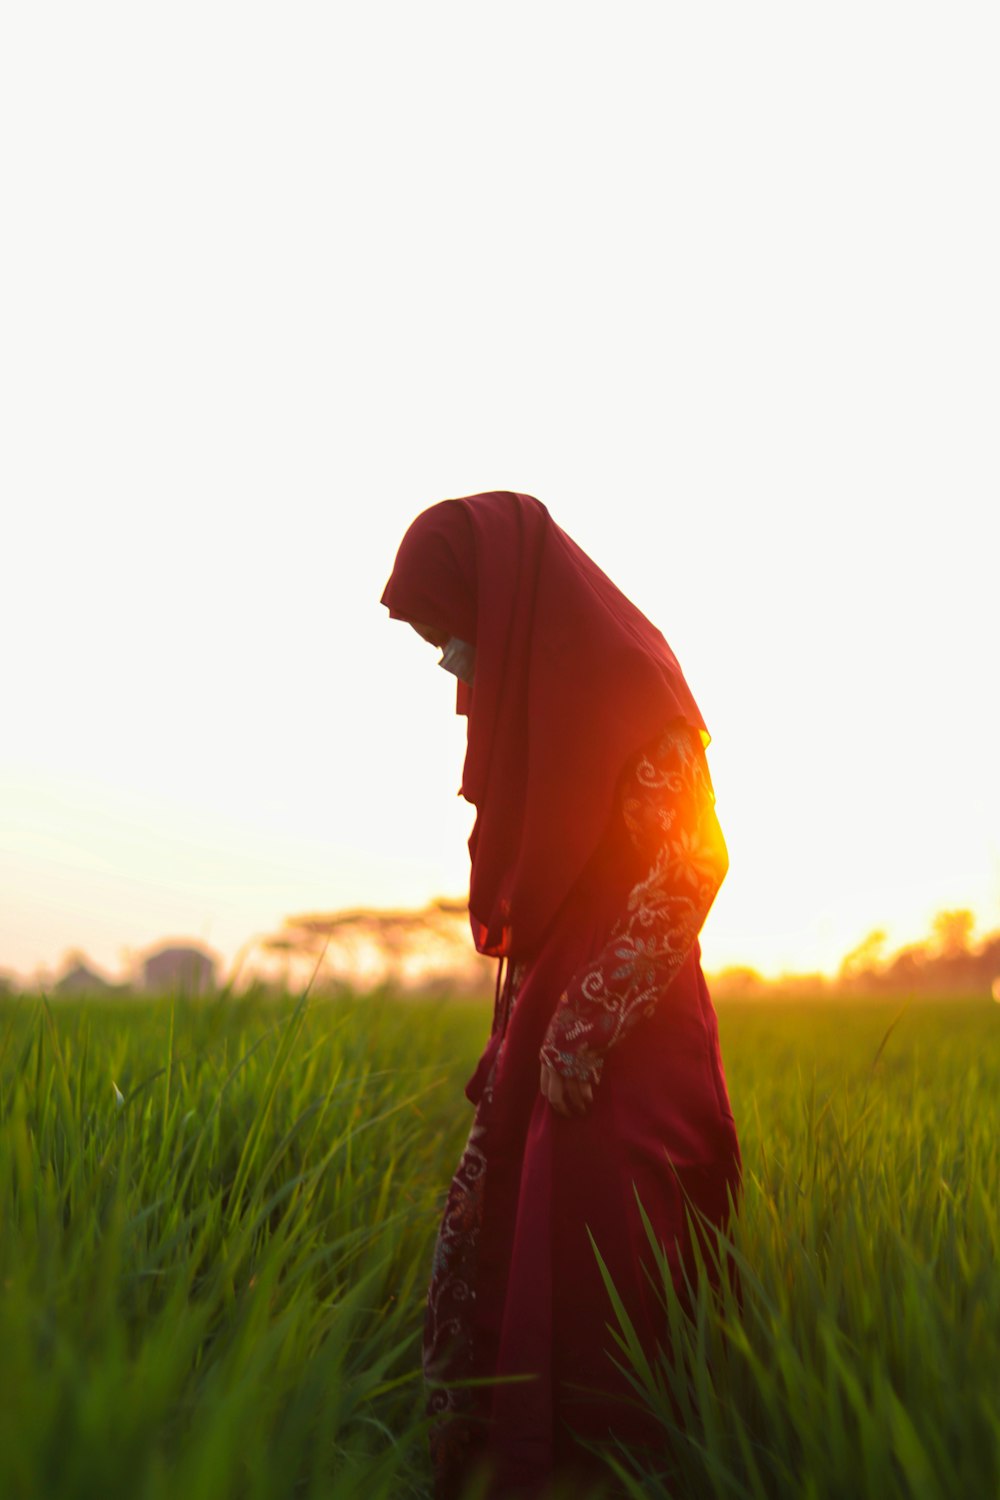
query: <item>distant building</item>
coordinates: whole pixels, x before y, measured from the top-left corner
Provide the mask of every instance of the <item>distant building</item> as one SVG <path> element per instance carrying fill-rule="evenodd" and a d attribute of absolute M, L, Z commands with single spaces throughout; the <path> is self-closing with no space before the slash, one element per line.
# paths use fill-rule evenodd
<path fill-rule="evenodd" d="M 203 950 L 192 946 L 170 946 L 159 950 L 146 958 L 142 966 L 142 988 L 147 991 L 181 991 L 191 994 L 206 993 L 216 987 L 216 961 Z"/>
<path fill-rule="evenodd" d="M 77 961 L 53 986 L 54 992 L 60 995 L 67 996 L 108 991 L 112 987 L 107 980 L 97 973 L 82 961 Z"/>

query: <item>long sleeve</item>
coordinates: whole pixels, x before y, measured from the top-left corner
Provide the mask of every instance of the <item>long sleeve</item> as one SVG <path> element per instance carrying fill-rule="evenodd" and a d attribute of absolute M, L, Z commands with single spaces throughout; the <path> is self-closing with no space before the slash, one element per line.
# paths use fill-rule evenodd
<path fill-rule="evenodd" d="M 564 1077 L 598 1082 L 606 1055 L 661 998 L 691 950 L 728 868 L 728 855 L 715 813 L 714 796 L 699 733 L 679 719 L 636 757 L 623 776 L 618 805 L 633 843 L 648 861 L 647 872 L 629 892 L 626 909 L 602 951 L 577 973 L 559 999 L 539 1058 Z"/>

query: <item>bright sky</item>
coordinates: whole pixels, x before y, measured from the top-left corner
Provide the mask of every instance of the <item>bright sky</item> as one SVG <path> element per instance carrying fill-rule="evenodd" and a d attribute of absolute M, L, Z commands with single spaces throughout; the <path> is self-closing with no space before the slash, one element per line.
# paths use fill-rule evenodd
<path fill-rule="evenodd" d="M 0 298 L 3 728 L 0 738 L 0 965 L 27 975 L 78 946 L 111 972 L 161 936 L 203 939 L 226 957 L 295 911 L 411 903 L 467 889 L 470 808 L 457 797 L 465 729 L 432 651 L 377 604 L 400 537 L 415 513 L 442 497 L 502 487 L 532 492 L 667 635 L 714 734 L 709 756 L 732 868 L 703 934 L 705 963 L 828 969 L 873 926 L 917 938 L 940 906 L 974 906 L 982 931 L 1000 922 L 1000 697 L 997 690 L 1000 350 L 1000 20 L 994 5 L 574 3 L 225 4 L 6 6 L 0 20 L 0 190 L 5 220 Z"/>

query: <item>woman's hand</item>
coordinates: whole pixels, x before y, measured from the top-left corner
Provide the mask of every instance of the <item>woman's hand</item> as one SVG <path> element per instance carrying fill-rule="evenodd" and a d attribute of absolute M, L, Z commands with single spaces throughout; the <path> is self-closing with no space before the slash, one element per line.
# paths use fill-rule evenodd
<path fill-rule="evenodd" d="M 540 1083 L 541 1092 L 556 1112 L 568 1118 L 574 1115 L 584 1115 L 593 1101 L 593 1086 L 591 1082 L 565 1078 L 543 1062 L 541 1066 Z"/>

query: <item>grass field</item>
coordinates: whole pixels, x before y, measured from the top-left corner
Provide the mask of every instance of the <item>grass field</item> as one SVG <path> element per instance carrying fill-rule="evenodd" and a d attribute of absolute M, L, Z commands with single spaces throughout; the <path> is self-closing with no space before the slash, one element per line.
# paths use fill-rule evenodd
<path fill-rule="evenodd" d="M 471 1119 L 461 1088 L 486 1037 L 487 1007 L 374 997 L 302 1004 L 253 1001 L 0 1002 L 0 1494 L 6 1499 L 236 1500 L 399 1500 L 428 1494 L 418 1360 L 422 1302 L 440 1206 Z M 1000 1007 L 985 1000 L 933 1003 L 719 1006 L 723 1046 L 746 1165 L 745 1202 L 732 1247 L 741 1269 L 743 1308 L 702 1297 L 690 1322 L 666 1298 L 674 1329 L 674 1362 L 646 1370 L 636 1361 L 636 1381 L 673 1431 L 669 1476 L 630 1481 L 637 1497 L 993 1497 L 1000 1493 Z"/>

